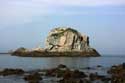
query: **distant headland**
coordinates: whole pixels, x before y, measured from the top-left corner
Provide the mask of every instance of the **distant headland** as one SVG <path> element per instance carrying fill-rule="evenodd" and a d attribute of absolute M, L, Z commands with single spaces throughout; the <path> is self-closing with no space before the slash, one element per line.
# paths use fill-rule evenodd
<path fill-rule="evenodd" d="M 100 55 L 95 49 L 90 47 L 89 42 L 89 37 L 86 35 L 81 34 L 81 33 L 74 29 L 65 27 L 57 27 L 59 28 L 52 29 L 49 33 L 46 39 L 46 40 L 45 44 L 46 42 L 45 48 L 43 48 L 39 47 L 31 50 L 29 50 L 23 47 L 17 49 L 11 53 L 13 55 L 27 57 L 63 57 L 61 56 L 68 57 L 93 57 L 100 56 Z"/>

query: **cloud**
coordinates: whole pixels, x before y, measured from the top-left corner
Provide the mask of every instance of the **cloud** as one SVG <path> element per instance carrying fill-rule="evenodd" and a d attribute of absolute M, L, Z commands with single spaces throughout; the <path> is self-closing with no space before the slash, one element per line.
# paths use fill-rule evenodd
<path fill-rule="evenodd" d="M 34 2 L 43 3 L 49 5 L 62 6 L 97 6 L 110 5 L 125 5 L 125 0 L 31 0 Z"/>
<path fill-rule="evenodd" d="M 10 0 L 6 0 L 0 3 L 1 4 L 0 7 L 0 13 L 1 11 L 0 16 L 0 24 L 8 26 L 11 24 L 11 25 L 14 24 L 18 24 L 22 22 L 22 23 L 26 23 L 31 21 L 33 16 L 43 15 L 41 16 L 48 14 L 49 10 L 50 9 L 46 6 L 48 5 L 43 4 L 35 3 L 31 1 L 25 1 L 19 0 L 21 1 L 17 0 L 12 0 L 8 1 Z"/>
<path fill-rule="evenodd" d="M 47 14 L 52 15 L 71 15 L 88 14 L 97 14 L 98 13 L 94 11 L 90 9 L 92 11 L 80 9 L 78 12 L 77 8 L 78 10 L 80 6 L 81 8 L 86 7 L 92 7 L 109 6 L 118 6 L 125 5 L 125 0 L 0 0 L 0 24 L 4 25 L 11 24 L 22 23 L 20 22 L 24 23 L 31 22 L 32 18 L 32 17 L 41 15 L 42 16 L 49 15 Z M 124 13 L 120 11 L 121 12 L 112 11 L 114 12 L 107 11 L 109 12 L 106 11 L 102 12 L 99 13 L 98 11 L 99 14 L 124 14 Z"/>
<path fill-rule="evenodd" d="M 20 16 L 28 16 L 26 15 L 31 16 L 34 14 L 40 14 L 47 13 L 47 12 L 49 8 L 48 9 L 46 5 L 40 5 L 36 3 L 25 1 L 11 1 L 13 2 L 8 1 L 8 3 L 4 3 L 4 5 L 0 7 L 0 11 L 2 11 L 1 16 L 5 16 L 8 17 L 9 15 L 12 16 L 18 17 L 18 16 L 22 17 Z"/>
<path fill-rule="evenodd" d="M 50 13 L 50 14 L 56 11 L 59 11 L 64 8 L 67 9 L 69 7 L 91 7 L 106 6 L 118 6 L 125 5 L 125 0 L 1 0 L 0 3 L 0 12 L 3 12 L 0 15 L 2 17 L 8 17 L 9 15 L 12 16 L 16 17 L 20 16 L 20 17 L 25 15 L 25 17 L 28 13 L 28 16 L 33 16 L 31 15 L 37 14 L 41 15 L 42 14 L 44 15 Z"/>

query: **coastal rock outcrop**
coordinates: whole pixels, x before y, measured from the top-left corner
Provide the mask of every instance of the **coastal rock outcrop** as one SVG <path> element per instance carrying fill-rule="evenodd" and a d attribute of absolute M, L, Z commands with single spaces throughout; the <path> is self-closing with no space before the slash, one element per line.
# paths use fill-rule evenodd
<path fill-rule="evenodd" d="M 52 29 L 49 33 L 46 39 L 46 40 L 45 44 L 46 42 L 45 48 L 41 48 L 41 47 L 30 50 L 28 50 L 24 48 L 20 48 L 16 50 L 11 54 L 14 55 L 20 56 L 31 57 L 55 57 L 53 56 L 58 57 L 62 56 L 69 57 L 73 57 L 84 56 L 82 57 L 100 56 L 100 55 L 95 49 L 90 47 L 89 42 L 89 37 L 86 35 L 81 34 L 81 33 L 76 30 L 71 28 L 59 27 L 58 28 Z"/>
<path fill-rule="evenodd" d="M 50 51 L 60 51 L 58 52 L 63 51 L 93 51 L 93 47 L 92 49 L 89 45 L 89 37 L 86 35 L 81 34 L 81 33 L 76 30 L 71 28 L 67 28 L 59 27 L 60 28 L 56 28 L 50 31 L 48 36 L 46 40 L 46 49 Z"/>

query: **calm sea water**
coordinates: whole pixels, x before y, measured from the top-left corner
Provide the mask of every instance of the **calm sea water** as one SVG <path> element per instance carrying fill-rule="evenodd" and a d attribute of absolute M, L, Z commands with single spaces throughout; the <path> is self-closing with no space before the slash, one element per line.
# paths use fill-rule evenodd
<path fill-rule="evenodd" d="M 125 56 L 116 56 L 104 55 L 100 57 L 88 57 L 90 58 L 82 57 L 36 57 L 38 58 L 34 57 L 33 58 L 31 57 L 23 57 L 11 56 L 7 54 L 1 54 L 0 57 L 0 69 L 7 68 L 21 68 L 26 70 L 35 69 L 42 69 L 51 68 L 55 67 L 60 64 L 63 64 L 69 67 L 70 68 L 81 69 L 87 67 L 94 67 L 98 65 L 101 65 L 105 67 L 109 67 L 116 64 L 120 64 L 124 62 L 125 62 Z"/>

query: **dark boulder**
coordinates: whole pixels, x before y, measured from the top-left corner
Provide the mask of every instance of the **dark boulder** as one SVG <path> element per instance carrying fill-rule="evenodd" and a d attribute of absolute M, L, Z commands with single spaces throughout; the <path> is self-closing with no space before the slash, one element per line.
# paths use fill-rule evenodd
<path fill-rule="evenodd" d="M 4 69 L 4 70 L 0 72 L 0 75 L 6 76 L 11 75 L 19 75 L 24 74 L 24 70 L 20 69 L 9 69 L 8 68 Z"/>
<path fill-rule="evenodd" d="M 42 78 L 40 74 L 38 73 L 34 73 L 30 75 L 26 75 L 24 78 L 24 80 L 28 81 L 30 83 L 39 83 L 40 80 L 42 80 Z"/>

